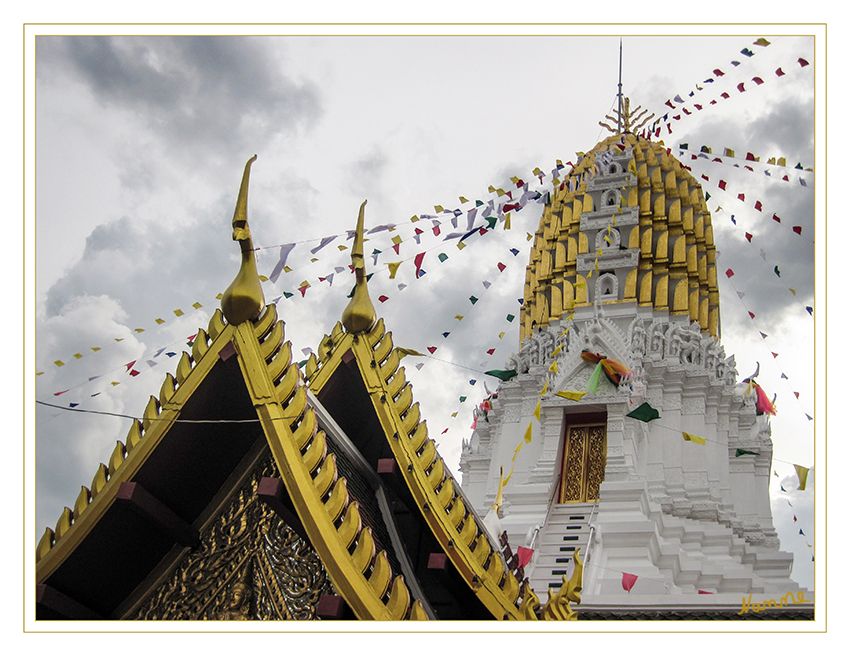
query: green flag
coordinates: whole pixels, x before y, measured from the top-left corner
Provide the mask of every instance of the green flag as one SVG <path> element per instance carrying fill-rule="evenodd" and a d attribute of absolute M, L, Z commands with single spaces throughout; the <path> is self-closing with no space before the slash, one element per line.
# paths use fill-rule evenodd
<path fill-rule="evenodd" d="M 647 423 L 660 417 L 659 412 L 645 401 L 636 409 L 626 415 L 627 417 L 631 417 Z"/>
<path fill-rule="evenodd" d="M 503 381 L 507 381 L 518 375 L 518 372 L 515 370 L 490 370 L 485 372 L 486 375 L 490 375 L 498 378 Z"/>
<path fill-rule="evenodd" d="M 756 452 L 738 448 L 735 453 L 735 458 L 739 457 L 743 455 L 760 455 Z"/>
<path fill-rule="evenodd" d="M 586 391 L 591 394 L 594 394 L 597 390 L 601 372 L 602 370 L 602 362 L 598 363 L 591 376 L 586 386 Z"/>

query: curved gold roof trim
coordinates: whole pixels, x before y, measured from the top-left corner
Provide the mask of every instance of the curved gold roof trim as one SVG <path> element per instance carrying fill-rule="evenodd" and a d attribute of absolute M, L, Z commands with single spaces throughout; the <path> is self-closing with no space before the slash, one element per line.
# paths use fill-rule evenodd
<path fill-rule="evenodd" d="M 206 330 L 199 330 L 190 353 L 183 352 L 175 376 L 167 374 L 158 399 L 152 396 L 144 412 L 143 420 L 134 422 L 124 443 L 118 442 L 108 464 L 100 464 L 90 488 L 83 488 L 72 510 L 65 508 L 54 529 L 47 528 L 38 544 L 36 559 L 37 582 L 42 584 L 85 539 L 113 502 L 121 482 L 131 481 L 180 414 L 182 408 L 219 359 L 222 349 L 232 344 L 250 396 L 292 503 L 334 586 L 358 618 L 379 620 L 428 619 L 418 599 L 413 601 L 403 576 L 394 574 L 384 551 L 377 553 L 370 529 L 362 524 L 357 501 L 349 495 L 344 478 L 338 477 L 334 455 L 328 453 L 324 432 L 319 429 L 314 409 L 309 405 L 298 365 L 292 362 L 290 342 L 284 342 L 283 322 L 278 320 L 275 306 L 270 305 L 257 321 L 227 324 L 218 309 Z"/>
<path fill-rule="evenodd" d="M 406 381 L 404 367 L 399 367 L 401 354 L 393 345 L 391 333 L 385 331 L 383 320 L 379 320 L 368 333 L 355 334 L 344 332 L 339 324 L 321 341 L 318 358 L 312 356 L 306 366 L 307 385 L 314 394 L 318 394 L 342 362 L 343 356 L 351 350 L 357 363 L 360 374 L 404 480 L 433 534 L 465 582 L 496 619 L 531 619 L 517 607 L 520 586 L 513 573 L 507 570 L 500 554 L 491 544 L 483 524 L 471 506 L 467 504 L 457 484 L 437 451 L 433 439 L 428 438 L 427 422 L 420 420 L 419 404 L 413 401 L 412 386 Z"/>
<path fill-rule="evenodd" d="M 713 230 L 701 185 L 680 162 L 670 155 L 663 143 L 656 143 L 630 133 L 609 136 L 583 156 L 565 179 L 554 188 L 535 235 L 526 276 L 521 321 L 520 342 L 530 335 L 535 327 L 548 325 L 569 314 L 573 308 L 591 304 L 589 288 L 604 271 L 604 257 L 594 258 L 604 250 L 591 242 L 606 221 L 608 231 L 618 230 L 620 249 L 634 253 L 637 264 L 624 277 L 617 300 L 608 302 L 629 302 L 677 315 L 687 315 L 691 322 L 698 322 L 703 332 L 720 337 L 719 303 Z M 608 208 L 594 205 L 603 185 L 594 185 L 595 165 L 601 154 L 609 151 L 621 157 L 632 148 L 632 157 L 622 172 L 623 183 L 609 218 L 605 213 Z M 622 220 L 627 213 L 631 221 Z"/>

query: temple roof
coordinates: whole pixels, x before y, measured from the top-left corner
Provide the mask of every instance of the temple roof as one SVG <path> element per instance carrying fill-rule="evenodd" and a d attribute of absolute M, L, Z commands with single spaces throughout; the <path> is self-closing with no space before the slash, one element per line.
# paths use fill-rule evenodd
<path fill-rule="evenodd" d="M 40 618 L 129 618 L 216 521 L 222 506 L 269 452 L 280 479 L 263 479 L 255 492 L 293 530 L 312 546 L 325 568 L 334 589 L 357 619 L 537 619 L 538 600 L 528 588 L 520 604 L 520 575 L 506 565 L 510 547 L 492 540 L 437 452 L 399 362 L 402 356 L 369 301 L 362 255 L 363 207 L 352 257 L 358 282 L 352 302 L 339 322 L 305 365 L 306 380 L 293 358 L 274 304 L 256 310 L 263 297 L 253 284 L 256 268 L 247 221 L 247 181 L 251 159 L 246 166 L 232 227 L 243 255 L 240 271 L 205 330 L 199 330 L 190 352 L 182 353 L 175 375 L 167 374 L 158 398 L 151 396 L 140 421 L 135 419 L 124 442 L 118 441 L 108 463 L 99 465 L 90 487 L 83 487 L 72 509 L 65 508 L 54 528 L 47 528 L 37 547 L 38 609 Z M 575 618 L 567 600 L 579 601 L 580 575 L 542 613 L 552 619 Z"/>

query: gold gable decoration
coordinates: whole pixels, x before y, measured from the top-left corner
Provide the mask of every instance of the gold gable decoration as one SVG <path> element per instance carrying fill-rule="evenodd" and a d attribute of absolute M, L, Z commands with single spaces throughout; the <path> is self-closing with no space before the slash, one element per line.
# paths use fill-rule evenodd
<path fill-rule="evenodd" d="M 336 594 L 318 555 L 256 495 L 261 477 L 281 477 L 273 460 L 267 455 L 249 479 L 227 502 L 201 535 L 200 546 L 183 557 L 167 580 L 151 592 L 128 619 L 150 620 L 315 620 L 317 605 L 321 594 Z"/>

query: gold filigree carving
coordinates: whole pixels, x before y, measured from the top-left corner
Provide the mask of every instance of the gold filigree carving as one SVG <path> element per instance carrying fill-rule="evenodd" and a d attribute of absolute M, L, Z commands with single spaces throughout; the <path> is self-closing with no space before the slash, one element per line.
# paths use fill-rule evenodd
<path fill-rule="evenodd" d="M 316 553 L 268 508 L 255 494 L 262 476 L 280 477 L 273 460 L 269 455 L 242 487 L 233 494 L 220 513 L 202 533 L 200 547 L 186 555 L 176 567 L 170 578 L 152 592 L 130 619 L 197 620 L 301 620 L 316 619 L 316 607 L 321 594 L 335 592 Z"/>

